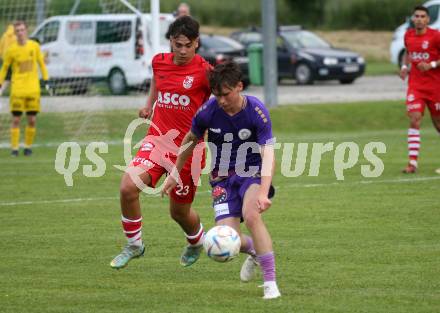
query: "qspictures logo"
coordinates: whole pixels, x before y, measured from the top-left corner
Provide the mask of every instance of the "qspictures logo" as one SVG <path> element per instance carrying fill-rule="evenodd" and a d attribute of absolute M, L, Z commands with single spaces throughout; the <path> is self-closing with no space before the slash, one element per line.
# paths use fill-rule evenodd
<path fill-rule="evenodd" d="M 343 181 L 345 177 L 345 172 L 358 166 L 359 174 L 365 178 L 376 178 L 381 176 L 384 171 L 384 164 L 380 156 L 387 152 L 386 145 L 382 142 L 370 142 L 362 146 L 355 142 L 315 142 L 311 143 L 277 142 L 271 141 L 269 145 L 281 155 L 280 168 L 276 171 L 288 178 L 294 178 L 306 175 L 310 177 L 319 177 L 323 156 L 333 154 L 333 171 L 336 181 Z M 149 120 L 139 118 L 132 121 L 127 128 L 123 141 L 124 148 L 123 153 L 125 164 L 112 166 L 123 172 L 128 173 L 139 188 L 148 194 L 160 194 L 161 186 L 151 188 L 145 185 L 139 177 L 146 169 L 156 166 L 160 166 L 171 172 L 174 166 L 173 160 L 190 145 L 180 147 L 176 145 L 174 140 L 180 134 L 178 130 L 173 129 L 164 134 Z M 80 170 L 79 165 L 82 157 L 93 163 L 82 166 L 82 174 L 86 177 L 92 178 L 105 176 L 107 165 L 101 155 L 109 152 L 109 145 L 104 142 L 91 142 L 83 150 L 78 142 L 64 142 L 58 146 L 55 159 L 55 170 L 64 177 L 65 184 L 70 187 L 74 186 L 73 174 Z M 247 177 L 254 175 L 258 168 L 244 166 L 248 153 L 259 153 L 260 145 L 255 142 L 245 142 L 238 147 L 234 171 L 238 176 Z M 221 155 L 219 168 L 228 168 L 232 153 L 232 146 L 231 141 L 234 135 L 230 133 L 224 133 L 224 142 L 221 147 Z M 133 146 L 132 139 L 137 128 L 145 124 L 156 129 L 159 136 L 148 136 Z M 193 181 L 201 185 L 200 175 L 210 173 L 212 166 L 207 166 L 202 170 L 200 165 L 202 161 L 201 156 L 198 160 L 193 158 L 192 173 Z M 202 142 L 197 144 L 195 151 L 203 151 L 207 145 L 210 151 L 211 160 L 217 160 L 218 148 L 211 142 Z M 135 158 L 132 152 L 139 149 L 150 152 L 149 159 Z M 265 172 L 263 167 L 261 175 L 270 175 L 270 171 Z M 129 166 L 136 161 L 140 166 Z M 174 159 L 169 157 L 174 155 Z"/>

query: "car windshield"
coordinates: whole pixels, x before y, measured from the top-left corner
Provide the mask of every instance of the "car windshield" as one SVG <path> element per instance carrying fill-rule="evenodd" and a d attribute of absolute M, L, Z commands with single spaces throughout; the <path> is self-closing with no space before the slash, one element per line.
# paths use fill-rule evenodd
<path fill-rule="evenodd" d="M 247 33 L 243 33 L 239 35 L 239 41 L 246 45 L 248 45 L 252 43 L 258 43 L 262 42 L 262 37 L 261 33 L 255 32 L 251 32 Z"/>
<path fill-rule="evenodd" d="M 204 46 L 208 48 L 208 49 L 219 50 L 237 50 L 244 49 L 244 48 L 240 43 L 235 41 L 235 40 L 225 37 L 217 36 L 212 36 L 206 35 L 208 36 L 202 36 L 201 38 L 202 46 Z"/>
<path fill-rule="evenodd" d="M 285 38 L 290 45 L 294 48 L 329 48 L 330 46 L 328 43 L 313 33 L 308 31 L 287 31 L 281 33 Z"/>

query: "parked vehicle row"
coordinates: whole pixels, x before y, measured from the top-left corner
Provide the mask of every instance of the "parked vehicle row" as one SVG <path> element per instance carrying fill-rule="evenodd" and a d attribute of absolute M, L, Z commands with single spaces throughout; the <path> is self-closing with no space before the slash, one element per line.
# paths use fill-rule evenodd
<path fill-rule="evenodd" d="M 355 79 L 363 75 L 365 68 L 365 61 L 359 54 L 346 50 L 335 48 L 311 31 L 304 30 L 298 26 L 280 26 L 278 32 L 277 43 L 278 73 L 279 79 L 288 78 L 292 78 L 296 80 L 298 84 L 311 84 L 317 80 L 338 80 L 344 84 L 348 84 L 353 83 Z M 253 43 L 262 43 L 262 38 L 261 31 L 256 28 L 251 28 L 246 30 L 233 33 L 231 37 L 248 46 Z"/>
<path fill-rule="evenodd" d="M 153 55 L 151 37 L 151 14 L 139 16 L 134 14 L 105 14 L 103 15 L 75 15 L 51 17 L 38 26 L 31 36 L 39 41 L 46 58 L 47 66 L 55 89 L 66 85 L 79 93 L 85 93 L 91 81 L 107 81 L 111 94 L 124 94 L 128 88 L 147 85 L 152 76 L 151 61 Z M 300 84 L 310 84 L 317 80 L 336 79 L 345 84 L 351 83 L 364 72 L 365 66 L 363 58 L 354 52 L 334 48 L 315 34 L 297 27 L 280 27 L 277 38 L 278 66 L 279 79 L 293 78 Z M 245 86 L 249 85 L 249 61 L 246 48 L 252 43 L 262 43 L 261 30 L 253 28 L 231 34 L 231 38 L 225 36 L 202 34 L 201 39 L 202 44 L 198 53 L 213 65 L 229 60 L 235 60 L 242 68 Z M 174 18 L 172 14 L 160 14 L 160 51 L 168 53 L 170 46 L 165 34 Z"/>

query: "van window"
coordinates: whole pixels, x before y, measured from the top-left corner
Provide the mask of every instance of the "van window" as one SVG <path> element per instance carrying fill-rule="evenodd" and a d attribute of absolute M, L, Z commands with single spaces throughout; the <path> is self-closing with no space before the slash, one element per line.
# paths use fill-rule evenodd
<path fill-rule="evenodd" d="M 430 23 L 428 24 L 432 24 L 436 22 L 438 18 L 439 11 L 440 5 L 433 5 L 428 7 L 427 7 L 429 14 L 430 19 Z"/>
<path fill-rule="evenodd" d="M 52 21 L 50 22 L 49 22 L 40 29 L 35 36 L 38 41 L 39 41 L 41 45 L 52 42 L 56 41 L 58 37 L 58 33 L 60 25 L 60 21 Z"/>
<path fill-rule="evenodd" d="M 93 44 L 94 40 L 93 23 L 90 21 L 71 21 L 67 23 L 66 34 L 66 38 L 69 43 L 73 45 L 82 45 Z"/>
<path fill-rule="evenodd" d="M 132 26 L 131 21 L 103 21 L 97 23 L 97 29 L 96 34 L 97 32 L 96 41 L 98 43 L 115 43 L 128 41 L 131 36 Z"/>

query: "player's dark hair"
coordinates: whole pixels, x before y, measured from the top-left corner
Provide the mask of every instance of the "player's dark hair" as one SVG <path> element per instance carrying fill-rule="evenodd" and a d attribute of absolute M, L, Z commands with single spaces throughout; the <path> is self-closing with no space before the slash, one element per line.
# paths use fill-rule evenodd
<path fill-rule="evenodd" d="M 187 37 L 191 41 L 196 39 L 199 35 L 199 28 L 200 28 L 199 24 L 196 20 L 189 16 L 183 16 L 178 18 L 172 23 L 170 25 L 168 30 L 166 34 L 166 39 L 175 38 L 179 36 L 183 35 Z"/>
<path fill-rule="evenodd" d="M 209 81 L 211 90 L 214 93 L 221 91 L 222 87 L 225 86 L 233 88 L 242 80 L 242 73 L 240 68 L 238 64 L 232 61 L 227 61 L 216 65 L 210 73 L 209 77 Z"/>
<path fill-rule="evenodd" d="M 413 10 L 413 14 L 414 13 L 417 11 L 424 11 L 429 17 L 429 12 L 427 8 L 426 7 L 422 5 L 417 5 L 419 6 L 415 6 Z"/>
<path fill-rule="evenodd" d="M 16 27 L 20 25 L 24 25 L 27 29 L 28 28 L 27 23 L 23 20 L 16 20 L 15 22 L 14 20 L 13 26 Z"/>

